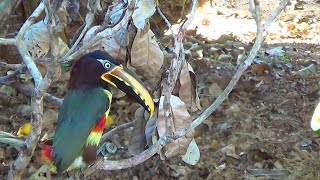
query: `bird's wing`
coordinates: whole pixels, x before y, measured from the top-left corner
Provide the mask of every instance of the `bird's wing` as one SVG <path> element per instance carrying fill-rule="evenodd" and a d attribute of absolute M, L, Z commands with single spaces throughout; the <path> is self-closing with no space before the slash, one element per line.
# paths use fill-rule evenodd
<path fill-rule="evenodd" d="M 82 91 L 78 90 L 69 90 L 66 95 L 60 110 L 58 119 L 58 123 L 53 141 L 53 145 L 52 158 L 54 163 L 57 167 L 58 172 L 61 172 L 67 169 L 80 154 L 92 129 L 104 114 L 110 104 L 109 100 L 106 95 L 102 88 L 95 88 L 91 90 Z"/>

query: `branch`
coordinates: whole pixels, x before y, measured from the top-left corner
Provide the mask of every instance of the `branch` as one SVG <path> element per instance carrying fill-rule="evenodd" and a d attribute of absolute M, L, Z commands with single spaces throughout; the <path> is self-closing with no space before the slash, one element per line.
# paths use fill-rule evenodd
<path fill-rule="evenodd" d="M 85 170 L 84 172 L 85 176 L 87 176 L 92 173 L 98 169 L 103 170 L 116 170 L 123 169 L 135 166 L 142 163 L 150 158 L 164 147 L 171 139 L 166 136 L 164 136 L 160 139 L 148 149 L 144 151 L 140 154 L 136 156 L 126 159 L 115 161 L 105 160 L 101 160 L 99 161 L 91 167 Z"/>
<path fill-rule="evenodd" d="M 170 102 L 171 95 L 174 88 L 182 67 L 183 63 L 185 62 L 183 42 L 182 41 L 184 37 L 186 30 L 193 20 L 198 2 L 197 0 L 193 0 L 193 3 L 191 12 L 189 16 L 180 27 L 179 30 L 178 34 L 173 34 L 174 40 L 174 48 L 175 58 L 172 59 L 167 80 L 167 81 L 164 85 L 162 90 L 164 97 L 163 108 L 164 106 L 164 112 L 166 127 L 166 135 L 173 135 L 173 120 L 172 111 L 171 107 Z M 167 21 L 165 17 L 165 21 L 169 24 L 166 24 L 170 27 L 171 26 L 168 20 Z"/>
<path fill-rule="evenodd" d="M 85 20 L 85 25 L 77 39 L 68 52 L 66 53 L 65 57 L 69 56 L 72 52 L 74 52 L 77 46 L 80 42 L 82 38 L 83 38 L 85 34 L 91 26 L 94 20 L 94 13 L 92 8 L 90 8 L 90 0 L 87 3 L 87 12 Z"/>
<path fill-rule="evenodd" d="M 40 15 L 44 9 L 44 4 L 45 3 L 41 2 L 40 3 L 38 6 L 26 21 L 21 28 L 18 33 L 16 37 L 16 39 L 20 39 L 22 40 L 25 33 L 30 26 L 35 23 L 36 20 Z"/>
<path fill-rule="evenodd" d="M 16 78 L 17 75 L 21 73 L 22 70 L 18 69 L 16 70 L 11 74 L 1 77 L 0 78 L 0 84 L 9 84 L 13 82 Z"/>
<path fill-rule="evenodd" d="M 126 123 L 118 126 L 107 132 L 103 135 L 100 141 L 100 142 L 104 142 L 105 141 L 113 136 L 118 133 L 118 132 L 123 130 L 134 126 L 134 121 L 132 121 L 127 123 Z"/>
<path fill-rule="evenodd" d="M 5 45 L 16 45 L 16 40 L 13 38 L 0 38 L 0 44 Z"/>
<path fill-rule="evenodd" d="M 32 96 L 33 90 L 33 88 L 27 85 L 22 84 L 15 82 L 16 78 L 17 75 L 23 72 L 25 72 L 26 67 L 22 67 L 22 69 L 19 69 L 15 70 L 15 72 L 11 74 L 6 76 L 0 77 L 0 84 L 4 84 L 18 90 L 19 91 L 24 94 L 30 96 Z M 62 99 L 56 97 L 48 93 L 46 93 L 42 96 L 44 96 L 44 100 L 57 105 L 57 106 L 61 106 L 62 104 Z"/>
<path fill-rule="evenodd" d="M 43 108 L 43 96 L 50 85 L 54 74 L 54 62 L 52 62 L 46 74 L 44 80 L 39 70 L 36 66 L 27 49 L 23 41 L 23 37 L 28 28 L 35 22 L 36 18 L 40 15 L 44 8 L 44 4 L 45 3 L 41 2 L 29 18 L 28 18 L 19 31 L 16 37 L 16 45 L 23 60 L 35 82 L 35 88 L 32 93 L 31 100 L 31 111 L 32 109 L 31 118 L 31 130 L 25 142 L 25 146 L 20 153 L 18 157 L 15 161 L 11 166 L 8 175 L 8 179 L 21 179 L 23 172 L 26 168 L 30 161 L 36 146 L 39 140 L 42 128 Z M 49 0 L 45 0 L 46 7 L 46 11 L 48 18 L 53 17 L 53 15 L 49 13 L 51 9 Z M 50 21 L 53 27 L 55 24 L 52 19 L 49 19 L 49 23 Z M 52 58 L 51 61 L 55 61 Z"/>
<path fill-rule="evenodd" d="M 64 63 L 66 63 L 70 61 L 75 59 L 81 55 L 85 53 L 85 51 L 95 43 L 101 39 L 105 37 L 108 37 L 113 35 L 118 32 L 121 28 L 127 24 L 131 17 L 133 13 L 135 5 L 135 1 L 137 0 L 132 0 L 130 3 L 129 7 L 126 14 L 122 20 L 116 25 L 113 27 L 111 31 L 108 28 L 98 33 L 87 43 L 82 46 L 75 52 L 68 56 L 62 56 L 64 57 L 60 59 L 59 62 Z"/>
<path fill-rule="evenodd" d="M 14 82 L 14 83 L 9 84 L 5 84 L 11 87 L 16 89 L 22 93 L 29 96 L 32 96 L 33 90 L 32 88 L 26 85 Z M 52 95 L 48 93 L 46 93 L 43 95 L 44 99 L 45 100 L 49 102 L 57 105 L 60 106 L 62 105 L 62 102 L 63 100 Z"/>
<path fill-rule="evenodd" d="M 10 69 L 16 69 L 24 67 L 22 66 L 24 65 L 18 64 L 8 64 L 4 62 L 0 62 L 0 67 Z"/>

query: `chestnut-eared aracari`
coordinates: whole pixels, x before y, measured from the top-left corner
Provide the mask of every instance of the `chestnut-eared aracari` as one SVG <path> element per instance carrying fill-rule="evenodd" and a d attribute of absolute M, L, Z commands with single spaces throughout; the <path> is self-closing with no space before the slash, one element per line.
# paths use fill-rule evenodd
<path fill-rule="evenodd" d="M 83 56 L 78 60 L 74 64 L 71 71 L 68 90 L 64 98 L 63 104 L 60 108 L 57 127 L 52 142 L 52 147 L 43 144 L 42 153 L 56 168 L 57 172 L 69 171 L 75 169 L 83 167 L 96 160 L 96 151 L 103 132 L 110 109 L 112 97 L 109 87 L 110 85 L 121 90 L 134 99 L 148 111 L 151 117 L 154 112 L 154 103 L 152 98 L 149 93 L 139 80 L 135 79 L 133 72 L 128 69 L 117 60 L 105 52 L 99 51 L 94 51 Z"/>

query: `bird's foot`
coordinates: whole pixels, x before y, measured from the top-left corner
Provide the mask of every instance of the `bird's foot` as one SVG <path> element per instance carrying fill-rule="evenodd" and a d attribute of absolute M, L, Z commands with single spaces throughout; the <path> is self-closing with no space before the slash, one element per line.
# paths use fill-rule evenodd
<path fill-rule="evenodd" d="M 97 154 L 101 154 L 100 153 L 103 155 L 104 159 L 107 159 L 111 154 L 115 154 L 117 150 L 117 146 L 112 143 L 108 142 L 106 142 L 102 144 L 97 150 Z"/>

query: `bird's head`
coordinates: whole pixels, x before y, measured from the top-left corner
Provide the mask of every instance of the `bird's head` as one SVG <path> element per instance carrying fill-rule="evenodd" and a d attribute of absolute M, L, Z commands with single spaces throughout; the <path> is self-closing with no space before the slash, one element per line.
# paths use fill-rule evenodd
<path fill-rule="evenodd" d="M 75 63 L 72 69 L 69 82 L 69 89 L 84 89 L 92 87 L 102 87 L 106 89 L 109 89 L 108 85 L 111 85 L 121 90 L 134 99 L 141 105 L 150 113 L 150 117 L 154 114 L 154 103 L 152 98 L 147 90 L 139 80 L 135 78 L 134 72 L 133 72 L 124 66 L 116 59 L 109 55 L 108 53 L 100 51 L 94 51 L 83 56 L 77 61 Z"/>

